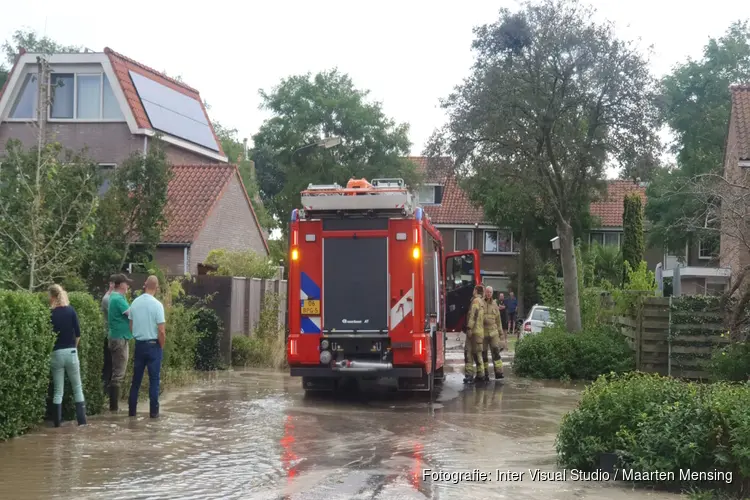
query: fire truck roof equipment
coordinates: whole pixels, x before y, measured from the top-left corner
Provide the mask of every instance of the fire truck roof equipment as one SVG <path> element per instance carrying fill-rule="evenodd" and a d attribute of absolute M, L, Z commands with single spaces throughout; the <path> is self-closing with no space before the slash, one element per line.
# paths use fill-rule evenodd
<path fill-rule="evenodd" d="M 320 212 L 352 212 L 383 211 L 397 211 L 407 216 L 414 215 L 417 208 L 414 198 L 405 185 L 403 179 L 397 178 L 388 178 L 384 179 L 374 179 L 371 183 L 364 179 L 351 179 L 345 188 L 337 184 L 316 185 L 311 184 L 301 194 L 301 202 L 305 212 L 311 213 Z"/>

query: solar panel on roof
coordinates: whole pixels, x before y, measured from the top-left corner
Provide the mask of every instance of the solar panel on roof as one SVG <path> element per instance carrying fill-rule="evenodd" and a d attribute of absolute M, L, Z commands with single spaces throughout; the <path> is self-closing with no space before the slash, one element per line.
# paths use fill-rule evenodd
<path fill-rule="evenodd" d="M 132 71 L 128 71 L 153 128 L 163 132 L 189 141 L 218 152 L 219 148 L 211 127 L 199 101 Z"/>

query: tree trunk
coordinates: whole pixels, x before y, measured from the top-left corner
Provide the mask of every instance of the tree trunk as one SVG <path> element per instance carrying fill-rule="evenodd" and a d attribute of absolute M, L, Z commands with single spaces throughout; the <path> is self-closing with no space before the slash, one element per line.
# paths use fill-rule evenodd
<path fill-rule="evenodd" d="M 577 332 L 582 329 L 582 325 L 579 296 L 578 284 L 577 265 L 575 253 L 574 238 L 572 226 L 566 221 L 558 222 L 558 234 L 560 238 L 560 247 L 564 286 L 564 300 L 566 320 L 566 327 L 569 332 Z"/>
<path fill-rule="evenodd" d="M 521 230 L 520 246 L 518 263 L 517 284 L 517 299 L 518 303 L 517 308 L 517 317 L 521 318 L 525 318 L 525 314 L 524 299 L 525 295 L 524 291 L 525 287 L 525 274 L 527 262 L 527 234 L 525 226 Z"/>

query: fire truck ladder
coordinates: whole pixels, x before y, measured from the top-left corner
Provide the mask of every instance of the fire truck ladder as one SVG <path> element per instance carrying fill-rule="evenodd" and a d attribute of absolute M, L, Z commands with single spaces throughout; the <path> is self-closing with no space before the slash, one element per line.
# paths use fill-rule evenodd
<path fill-rule="evenodd" d="M 397 178 L 389 179 L 373 179 L 372 184 L 364 179 L 351 179 L 345 188 L 337 184 L 319 185 L 310 184 L 301 194 L 301 202 L 305 212 L 312 213 L 331 212 L 335 213 L 348 212 L 394 211 L 406 215 L 412 215 L 417 207 L 412 195 L 405 186 L 403 179 Z"/>

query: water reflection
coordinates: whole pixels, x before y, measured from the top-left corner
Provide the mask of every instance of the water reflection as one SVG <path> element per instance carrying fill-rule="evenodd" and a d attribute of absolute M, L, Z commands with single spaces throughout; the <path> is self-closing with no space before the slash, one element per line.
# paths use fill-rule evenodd
<path fill-rule="evenodd" d="M 121 414 L 93 417 L 86 429 L 68 424 L 59 429 L 46 429 L 0 444 L 0 498 L 23 500 L 43 498 L 109 499 L 156 498 L 233 499 L 350 499 L 433 498 L 448 499 L 509 497 L 538 499 L 623 498 L 623 489 L 598 490 L 599 485 L 569 485 L 534 483 L 448 483 L 422 479 L 424 470 L 455 472 L 474 470 L 549 468 L 554 465 L 554 435 L 563 413 L 575 405 L 578 395 L 575 390 L 509 381 L 465 388 L 458 377 L 449 378 L 433 405 L 423 394 L 363 394 L 338 397 L 304 397 L 297 380 L 272 372 L 231 373 L 220 383 L 182 393 L 162 402 L 162 418 L 156 422 L 146 416 L 132 420 Z M 629 498 L 646 498 L 638 492 L 628 493 Z"/>

